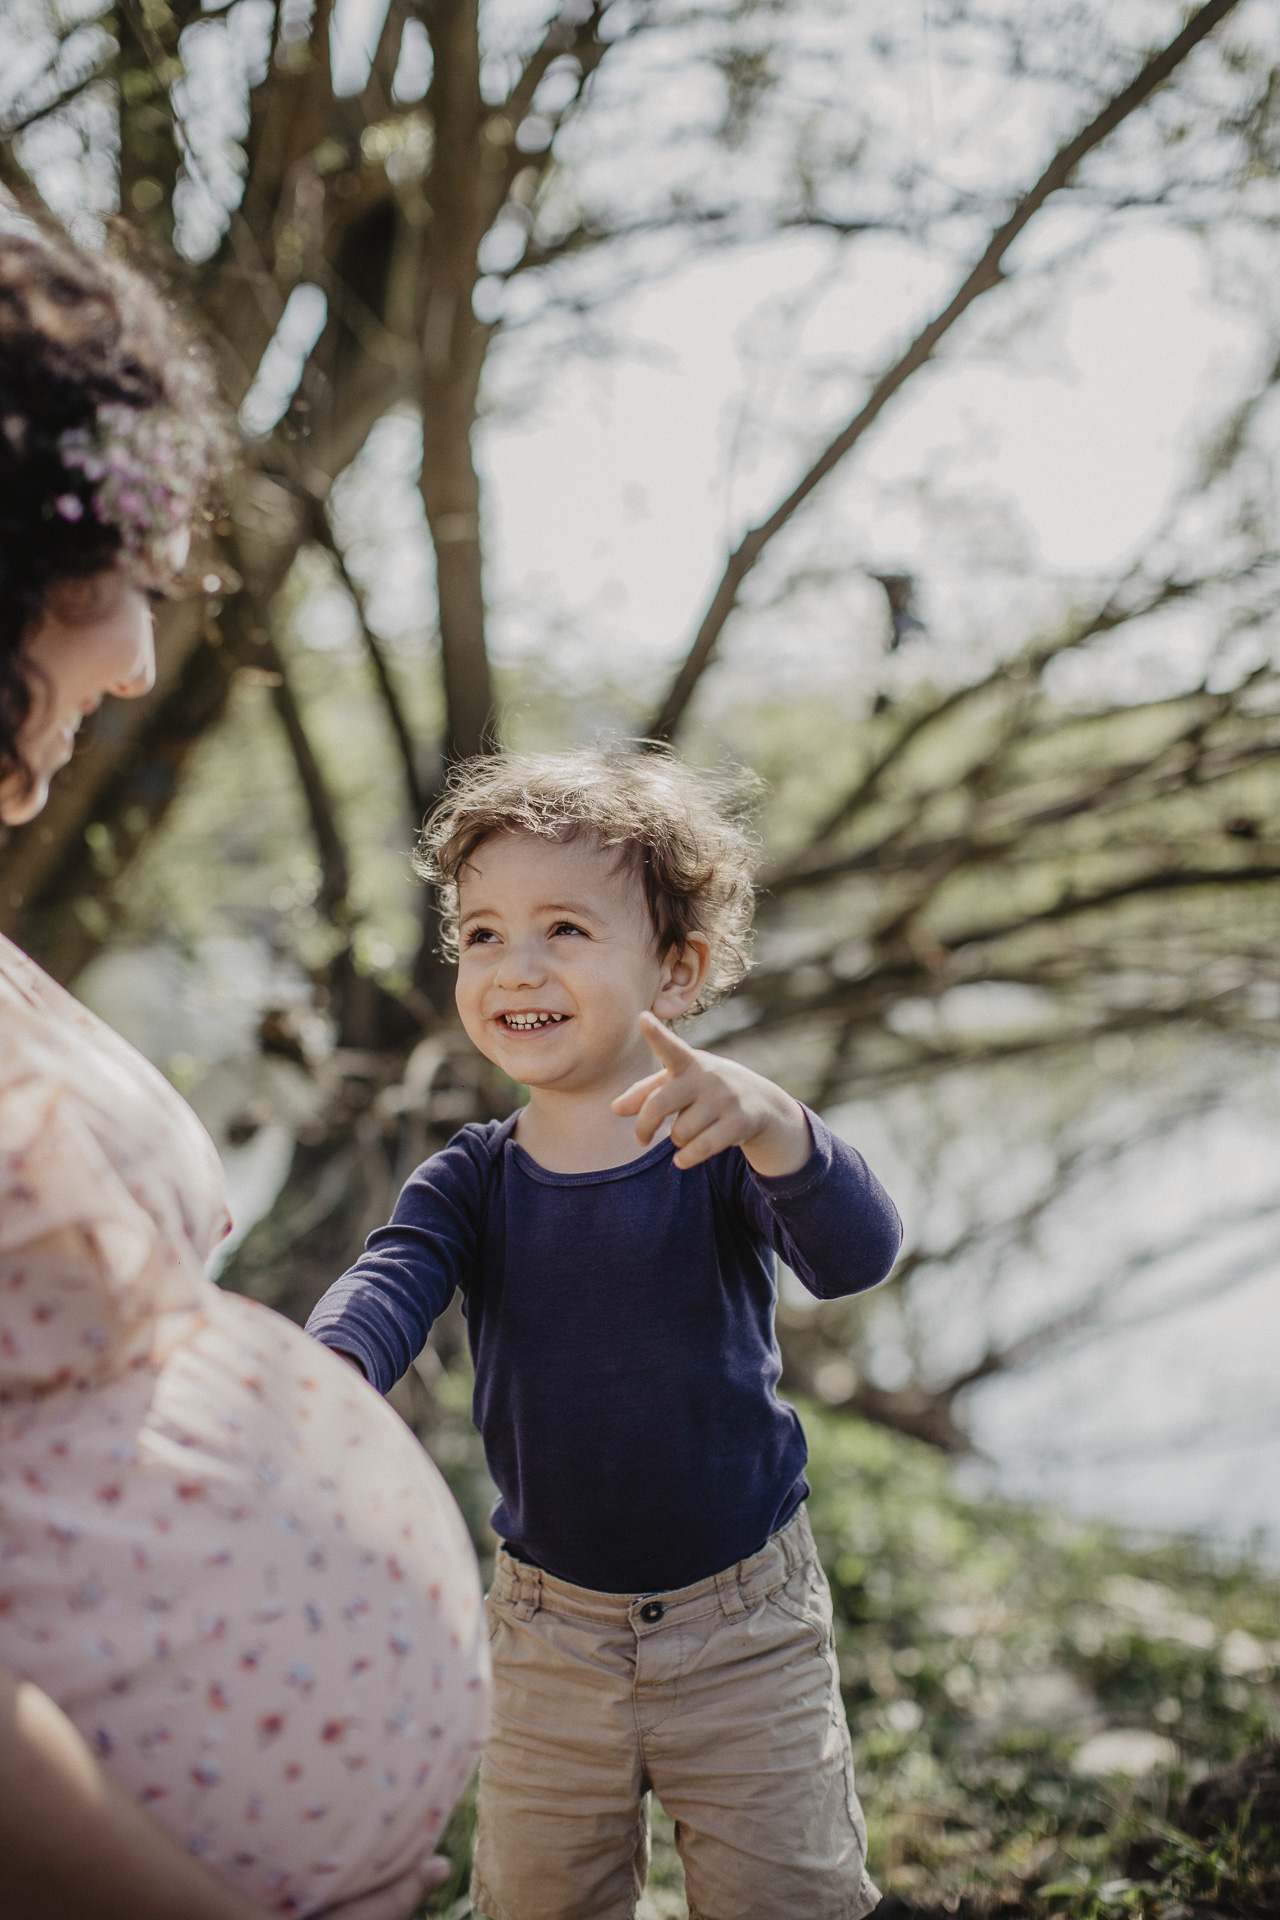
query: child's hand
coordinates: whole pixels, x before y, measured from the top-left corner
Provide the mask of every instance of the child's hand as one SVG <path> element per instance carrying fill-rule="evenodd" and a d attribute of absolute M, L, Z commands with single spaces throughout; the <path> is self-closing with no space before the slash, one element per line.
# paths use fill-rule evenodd
<path fill-rule="evenodd" d="M 752 1169 L 768 1179 L 799 1171 L 811 1155 L 813 1144 L 808 1122 L 799 1103 L 762 1076 L 740 1063 L 691 1047 L 651 1013 L 640 1014 L 641 1031 L 662 1065 L 659 1071 L 637 1081 L 612 1103 L 612 1110 L 621 1116 L 636 1114 L 636 1138 L 647 1147 L 667 1116 L 673 1116 L 670 1135 L 679 1150 L 673 1158 L 677 1168 L 688 1169 L 735 1145 L 741 1147 Z"/>

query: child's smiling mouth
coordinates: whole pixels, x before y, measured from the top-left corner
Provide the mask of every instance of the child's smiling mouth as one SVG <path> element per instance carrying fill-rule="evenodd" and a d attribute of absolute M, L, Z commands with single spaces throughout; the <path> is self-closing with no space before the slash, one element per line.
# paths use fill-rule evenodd
<path fill-rule="evenodd" d="M 497 1016 L 497 1024 L 509 1032 L 523 1033 L 540 1030 L 563 1022 L 570 1016 L 560 1013 L 541 1011 L 506 1012 Z"/>

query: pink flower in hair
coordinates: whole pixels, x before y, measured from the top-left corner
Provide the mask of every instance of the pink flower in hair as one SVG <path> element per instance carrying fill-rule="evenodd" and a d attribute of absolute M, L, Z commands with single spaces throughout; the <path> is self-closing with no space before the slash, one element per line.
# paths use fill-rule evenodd
<path fill-rule="evenodd" d="M 201 437 L 177 416 L 161 408 L 138 409 L 114 402 L 98 407 L 93 428 L 69 429 L 58 440 L 63 467 L 83 474 L 94 486 L 93 511 L 100 523 L 116 527 L 121 537 L 121 560 L 141 586 L 163 585 L 185 561 L 188 528 L 196 511 L 207 474 Z M 60 495 L 55 508 L 65 518 L 80 518 L 84 507 L 75 495 Z M 66 513 L 62 502 L 74 499 L 77 513 Z"/>

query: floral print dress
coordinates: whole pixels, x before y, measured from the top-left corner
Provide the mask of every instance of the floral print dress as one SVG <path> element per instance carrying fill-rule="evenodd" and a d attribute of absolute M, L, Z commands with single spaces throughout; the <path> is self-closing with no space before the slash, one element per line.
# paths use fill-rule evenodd
<path fill-rule="evenodd" d="M 275 1912 L 306 1915 L 371 1889 L 414 1862 L 436 1837 L 470 1773 L 485 1731 L 489 1674 L 477 1568 L 462 1520 L 441 1478 L 406 1428 L 355 1371 L 270 1310 L 217 1289 L 203 1271 L 228 1226 L 217 1153 L 190 1109 L 144 1059 L 0 937 L 0 1660 L 47 1691 L 153 1816 L 250 1899 Z"/>

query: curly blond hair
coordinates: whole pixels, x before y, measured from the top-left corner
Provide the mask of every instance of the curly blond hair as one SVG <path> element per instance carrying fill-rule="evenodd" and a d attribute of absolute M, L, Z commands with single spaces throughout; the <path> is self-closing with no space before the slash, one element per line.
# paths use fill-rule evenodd
<path fill-rule="evenodd" d="M 681 951 L 695 932 L 709 940 L 711 956 L 706 982 L 690 1013 L 705 1011 L 735 986 L 748 969 L 757 846 L 747 827 L 757 784 L 750 775 L 695 773 L 667 751 L 593 748 L 558 753 L 485 755 L 462 762 L 450 772 L 443 797 L 424 826 L 413 862 L 418 873 L 439 891 L 443 920 L 442 948 L 447 958 L 458 958 L 458 881 L 461 870 L 483 842 L 498 833 L 527 833 L 564 844 L 589 835 L 602 849 L 614 849 L 641 880 L 660 955 Z"/>

